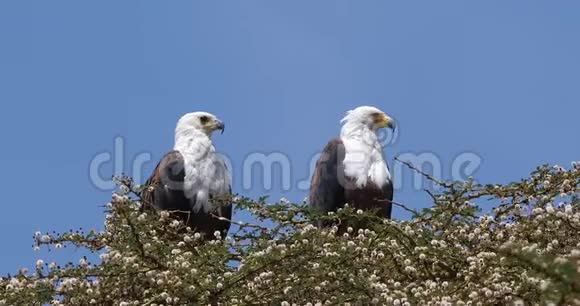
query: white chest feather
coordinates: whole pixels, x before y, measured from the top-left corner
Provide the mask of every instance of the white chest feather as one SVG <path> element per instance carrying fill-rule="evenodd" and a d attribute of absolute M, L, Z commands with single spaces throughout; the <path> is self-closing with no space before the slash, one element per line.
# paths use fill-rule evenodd
<path fill-rule="evenodd" d="M 354 179 L 356 187 L 361 188 L 371 182 L 380 188 L 392 179 L 383 156 L 381 147 L 377 140 L 369 142 L 368 138 L 364 141 L 357 137 L 343 137 L 341 139 L 345 148 L 344 170 L 346 176 Z"/>
<path fill-rule="evenodd" d="M 184 168 L 185 172 L 184 183 L 184 196 L 192 201 L 192 208 L 194 212 L 198 212 L 201 208 L 205 212 L 209 212 L 214 210 L 210 197 L 217 198 L 229 194 L 231 186 L 231 176 L 221 157 L 215 153 L 215 149 L 209 138 L 204 139 L 194 139 L 185 145 L 180 146 L 176 145 L 175 149 L 179 151 L 184 158 Z"/>

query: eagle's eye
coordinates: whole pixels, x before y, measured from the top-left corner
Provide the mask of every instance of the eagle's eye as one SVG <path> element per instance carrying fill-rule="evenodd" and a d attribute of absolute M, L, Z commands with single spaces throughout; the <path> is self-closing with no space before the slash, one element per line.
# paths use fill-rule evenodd
<path fill-rule="evenodd" d="M 204 115 L 205 116 L 201 116 L 200 118 L 200 122 L 203 124 L 206 124 L 209 120 L 210 118 L 209 117 Z"/>
<path fill-rule="evenodd" d="M 383 116 L 383 114 L 382 113 L 374 112 L 376 113 L 372 113 L 371 116 L 374 122 L 382 120 Z"/>

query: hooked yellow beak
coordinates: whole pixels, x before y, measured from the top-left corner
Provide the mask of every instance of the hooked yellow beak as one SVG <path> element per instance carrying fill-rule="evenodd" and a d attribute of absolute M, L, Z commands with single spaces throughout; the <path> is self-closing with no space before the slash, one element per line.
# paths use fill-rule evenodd
<path fill-rule="evenodd" d="M 221 130 L 221 133 L 222 135 L 225 129 L 225 124 L 220 120 L 216 119 L 211 122 L 207 124 L 206 123 L 205 129 L 210 133 L 216 130 Z"/>
<path fill-rule="evenodd" d="M 217 130 L 221 130 L 221 134 L 223 134 L 225 130 L 225 125 L 222 121 L 218 120 L 217 120 L 215 125 L 215 129 Z"/>
<path fill-rule="evenodd" d="M 394 119 L 383 113 L 381 113 L 374 116 L 373 120 L 377 128 L 383 128 L 387 127 L 393 130 L 393 132 L 396 128 L 396 124 L 394 120 Z"/>

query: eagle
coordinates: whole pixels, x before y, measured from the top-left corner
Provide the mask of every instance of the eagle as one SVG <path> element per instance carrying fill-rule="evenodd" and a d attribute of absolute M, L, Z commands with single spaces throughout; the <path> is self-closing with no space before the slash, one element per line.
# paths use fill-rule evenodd
<path fill-rule="evenodd" d="M 215 232 L 219 231 L 221 237 L 225 237 L 229 229 L 232 212 L 231 203 L 227 202 L 231 192 L 231 174 L 222 157 L 217 153 L 211 138 L 213 132 L 219 130 L 223 133 L 225 127 L 224 123 L 212 114 L 205 112 L 191 112 L 181 117 L 177 123 L 175 131 L 175 142 L 173 150 L 164 155 L 147 181 L 142 196 L 144 204 L 157 210 L 173 211 L 183 220 L 185 224 L 208 239 L 213 239 Z"/>
<path fill-rule="evenodd" d="M 342 207 L 347 203 L 355 209 L 368 210 L 376 210 L 379 217 L 390 218 L 391 214 L 393 194 L 393 186 L 391 174 L 383 155 L 383 149 L 377 135 L 378 129 L 389 128 L 394 131 L 396 126 L 394 120 L 378 108 L 370 106 L 361 106 L 347 112 L 346 116 L 341 120 L 342 126 L 340 137 L 330 140 L 324 148 L 316 164 L 311 183 L 309 197 L 309 205 L 320 212 L 324 213 L 333 212 Z M 322 222 L 318 222 L 318 226 L 328 226 Z"/>

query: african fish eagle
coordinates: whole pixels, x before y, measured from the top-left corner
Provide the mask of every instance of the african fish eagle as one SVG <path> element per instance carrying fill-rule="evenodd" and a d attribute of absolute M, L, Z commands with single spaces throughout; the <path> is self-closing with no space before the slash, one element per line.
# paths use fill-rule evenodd
<path fill-rule="evenodd" d="M 341 123 L 343 124 L 339 138 L 332 139 L 324 148 L 316 164 L 311 182 L 309 198 L 310 206 L 324 213 L 335 211 L 346 203 L 356 209 L 368 210 L 377 209 L 378 216 L 385 218 L 390 218 L 393 195 L 393 187 L 392 178 L 387 164 L 384 159 L 382 147 L 376 133 L 378 129 L 388 127 L 394 131 L 395 123 L 393 119 L 377 108 L 369 106 L 361 106 L 347 112 Z M 319 226 L 324 226 L 319 221 Z"/>
<path fill-rule="evenodd" d="M 232 209 L 230 202 L 223 205 L 215 204 L 221 199 L 227 199 L 231 192 L 231 174 L 221 156 L 217 154 L 211 138 L 213 132 L 220 129 L 223 134 L 225 124 L 212 114 L 205 112 L 192 112 L 185 115 L 179 119 L 175 131 L 175 141 L 174 148 L 163 157 L 148 180 L 142 196 L 145 203 L 149 203 L 156 209 L 176 212 L 189 227 L 209 239 L 213 239 L 215 231 L 219 231 L 222 237 L 226 235 L 231 224 L 227 221 L 215 216 L 231 219 Z"/>

